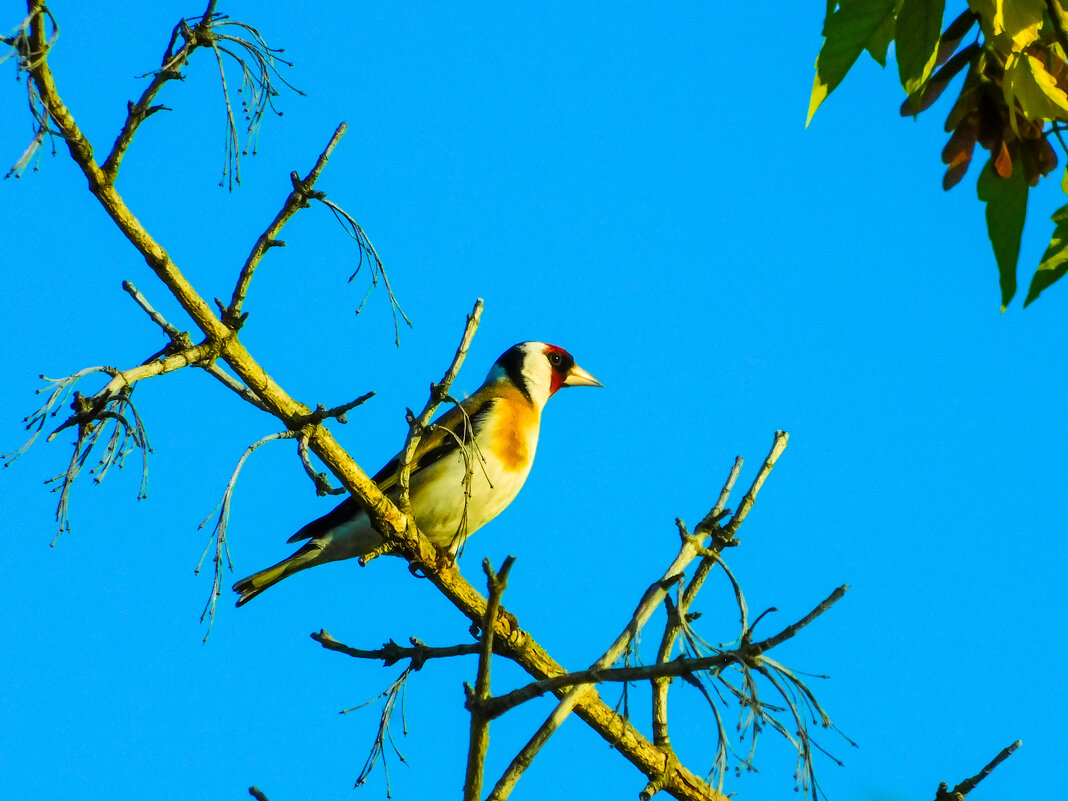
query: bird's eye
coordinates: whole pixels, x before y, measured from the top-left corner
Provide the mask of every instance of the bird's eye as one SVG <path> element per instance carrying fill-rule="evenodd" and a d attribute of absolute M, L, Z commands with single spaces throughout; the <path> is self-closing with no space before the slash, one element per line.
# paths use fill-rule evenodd
<path fill-rule="evenodd" d="M 562 357 L 560 353 L 556 352 L 551 352 L 548 357 L 550 362 L 553 366 L 559 366 L 562 361 Z"/>

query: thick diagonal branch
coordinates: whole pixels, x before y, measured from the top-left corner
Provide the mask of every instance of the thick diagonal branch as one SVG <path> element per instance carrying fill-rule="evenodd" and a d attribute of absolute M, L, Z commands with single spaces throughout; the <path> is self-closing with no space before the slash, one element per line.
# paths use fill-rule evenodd
<path fill-rule="evenodd" d="M 50 115 L 66 141 L 72 157 L 88 179 L 89 188 L 121 231 L 142 255 L 148 265 L 168 288 L 237 376 L 258 395 L 270 412 L 289 426 L 312 411 L 291 397 L 268 375 L 226 325 L 212 311 L 211 307 L 193 288 L 161 245 L 155 241 L 128 207 L 110 180 L 94 159 L 92 146 L 79 128 L 72 114 L 62 101 L 46 58 L 46 41 L 42 16 L 37 13 L 31 27 L 31 46 L 34 52 L 29 60 L 30 72 Z M 403 536 L 406 527 L 403 515 L 382 494 L 366 474 L 347 455 L 325 427 L 316 424 L 309 435 L 309 446 L 361 502 L 377 529 L 393 536 Z M 40 0 L 28 0 L 30 13 L 35 13 L 44 5 Z"/>

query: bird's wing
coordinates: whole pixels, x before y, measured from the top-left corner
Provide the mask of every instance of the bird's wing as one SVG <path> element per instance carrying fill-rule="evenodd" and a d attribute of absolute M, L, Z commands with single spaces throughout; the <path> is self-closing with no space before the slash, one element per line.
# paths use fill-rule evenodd
<path fill-rule="evenodd" d="M 433 463 L 457 451 L 461 442 L 465 444 L 471 441 L 485 423 L 492 406 L 493 396 L 475 394 L 439 417 L 419 441 L 412 463 L 412 476 Z M 363 508 L 356 499 L 350 496 L 329 513 L 307 524 L 288 539 L 290 543 L 317 537 L 352 519 L 363 512 Z M 403 452 L 393 457 L 373 478 L 381 491 L 392 496 L 398 487 Z"/>
<path fill-rule="evenodd" d="M 413 476 L 431 464 L 459 450 L 461 442 L 466 445 L 473 439 L 485 423 L 492 406 L 492 397 L 475 395 L 451 409 L 435 421 L 420 440 L 413 458 L 411 472 Z M 384 493 L 388 493 L 398 485 L 403 454 L 399 453 L 376 474 L 373 479 Z"/>
<path fill-rule="evenodd" d="M 305 539 L 312 539 L 326 534 L 336 527 L 354 518 L 364 511 L 354 497 L 350 496 L 327 514 L 307 524 L 288 538 L 287 542 L 292 543 Z"/>

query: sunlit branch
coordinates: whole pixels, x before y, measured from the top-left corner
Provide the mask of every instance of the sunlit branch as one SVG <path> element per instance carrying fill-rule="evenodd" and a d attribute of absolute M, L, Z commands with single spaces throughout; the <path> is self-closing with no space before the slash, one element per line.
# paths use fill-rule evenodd
<path fill-rule="evenodd" d="M 296 172 L 291 173 L 291 181 L 293 188 L 278 214 L 257 240 L 241 271 L 229 305 L 224 311 L 223 320 L 232 327 L 239 328 L 246 316 L 242 312 L 242 307 L 255 270 L 265 254 L 272 247 L 284 247 L 285 243 L 277 239 L 282 229 L 298 210 L 307 206 L 308 199 L 313 196 L 314 186 L 326 165 L 332 152 L 347 130 L 347 124 L 342 122 L 337 128 L 313 167 L 304 178 L 300 179 Z"/>
<path fill-rule="evenodd" d="M 407 516 L 411 517 L 410 488 L 410 479 L 415 452 L 426 428 L 438 407 L 448 393 L 452 383 L 458 374 L 479 324 L 483 308 L 483 300 L 479 297 L 467 318 L 461 341 L 450 365 L 440 382 L 431 386 L 430 396 L 421 413 L 409 421 L 409 431 L 402 454 L 399 480 L 400 494 L 398 506 Z"/>
<path fill-rule="evenodd" d="M 1014 753 L 1023 744 L 1020 739 L 1005 748 L 978 773 L 974 776 L 961 782 L 950 791 L 947 784 L 942 782 L 939 787 L 934 801 L 961 801 L 1002 762 Z"/>
<path fill-rule="evenodd" d="M 595 662 L 591 669 L 600 670 L 611 666 L 625 650 L 633 637 L 644 625 L 655 609 L 662 603 L 667 591 L 664 583 L 681 574 L 687 566 L 701 551 L 700 537 L 684 537 L 679 554 L 665 572 L 659 586 L 655 584 L 645 594 L 631 620 L 603 656 Z M 508 795 L 521 774 L 552 735 L 564 721 L 580 699 L 590 688 L 584 684 L 569 691 L 534 735 L 512 761 L 489 796 L 492 801 L 498 801 Z M 777 430 L 770 452 L 727 529 L 729 536 L 733 535 L 752 506 L 761 487 L 788 441 L 788 433 Z"/>
<path fill-rule="evenodd" d="M 512 556 L 507 556 L 499 572 L 494 572 L 489 560 L 484 558 L 482 565 L 487 578 L 488 598 L 481 636 L 476 682 L 474 688 L 466 685 L 467 706 L 471 715 L 469 747 L 464 790 L 464 801 L 480 801 L 485 759 L 489 741 L 489 726 L 491 718 L 484 713 L 482 704 L 490 695 L 490 679 L 494 640 L 494 622 L 500 608 L 501 598 L 507 586 L 508 574 L 516 559 Z"/>

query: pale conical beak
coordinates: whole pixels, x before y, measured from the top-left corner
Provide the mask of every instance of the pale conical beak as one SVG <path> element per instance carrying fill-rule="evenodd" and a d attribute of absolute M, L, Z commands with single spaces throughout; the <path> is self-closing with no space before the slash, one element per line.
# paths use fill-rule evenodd
<path fill-rule="evenodd" d="M 588 372 L 576 364 L 569 371 L 564 381 L 562 382 L 563 386 L 584 386 L 601 387 L 605 386 Z"/>

